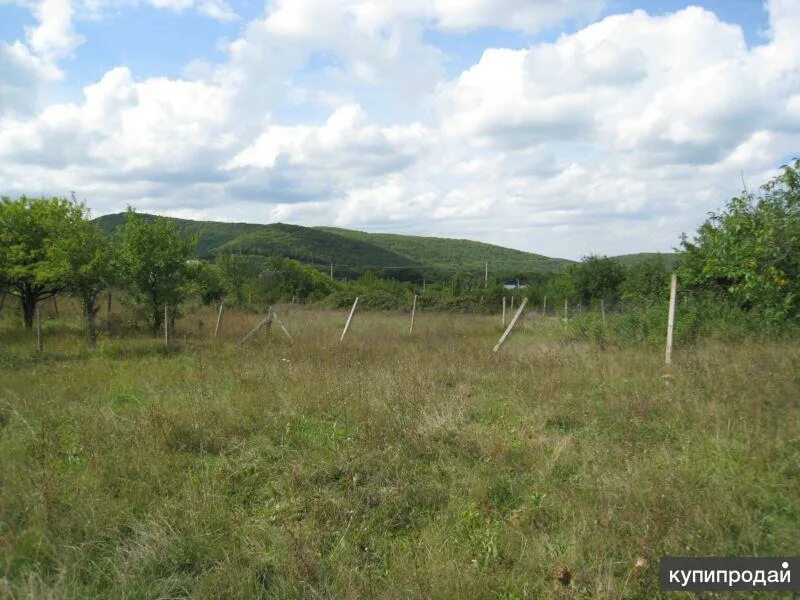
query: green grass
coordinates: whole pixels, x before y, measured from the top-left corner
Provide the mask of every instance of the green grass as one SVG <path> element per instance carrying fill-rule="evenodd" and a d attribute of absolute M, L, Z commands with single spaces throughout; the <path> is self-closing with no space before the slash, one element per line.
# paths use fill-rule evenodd
<path fill-rule="evenodd" d="M 19 598 L 273 598 L 657 598 L 657 560 L 664 555 L 797 555 L 800 518 L 800 345 L 792 342 L 721 343 L 708 340 L 676 349 L 675 364 L 666 379 L 661 346 L 607 347 L 565 341 L 557 319 L 527 317 L 495 358 L 489 351 L 502 331 L 497 317 L 419 313 L 413 336 L 407 334 L 408 314 L 357 313 L 345 343 L 337 342 L 346 314 L 282 306 L 277 311 L 295 338 L 291 345 L 278 329 L 256 335 L 242 348 L 235 343 L 259 318 L 258 314 L 227 313 L 220 340 L 210 339 L 215 313 L 206 309 L 182 319 L 174 349 L 165 352 L 162 341 L 128 333 L 103 337 L 95 350 L 86 349 L 81 330 L 69 320 L 46 320 L 44 353 L 37 355 L 33 338 L 7 319 L 0 324 L 0 596 Z M 570 570 L 573 582 L 563 587 L 553 573 L 561 565 Z"/>

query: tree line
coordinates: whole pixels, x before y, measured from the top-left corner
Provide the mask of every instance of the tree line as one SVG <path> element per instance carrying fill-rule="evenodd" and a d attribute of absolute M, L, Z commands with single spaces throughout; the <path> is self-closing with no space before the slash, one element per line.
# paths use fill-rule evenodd
<path fill-rule="evenodd" d="M 0 291 L 18 298 L 25 327 L 32 328 L 37 304 L 57 294 L 68 294 L 79 300 L 93 344 L 97 337 L 96 320 L 102 294 L 111 289 L 121 289 L 127 302 L 145 311 L 154 333 L 163 326 L 164 306 L 177 307 L 193 297 L 206 305 L 225 301 L 241 306 L 285 300 L 322 301 L 334 306 L 347 306 L 357 294 L 366 308 L 406 308 L 413 294 L 422 292 L 418 284 L 381 277 L 369 271 L 348 282 L 335 281 L 316 268 L 281 256 L 253 256 L 234 251 L 221 252 L 211 261 L 191 259 L 198 238 L 184 235 L 167 219 L 145 220 L 129 208 L 124 226 L 108 237 L 90 219 L 86 205 L 73 198 L 21 198 L 13 200 L 5 196 L 0 203 Z M 722 211 L 710 215 L 692 238 L 683 235 L 676 269 L 683 288 L 741 311 L 772 327 L 800 317 L 800 161 L 796 160 L 755 192 L 746 192 L 730 200 Z M 445 281 L 424 285 L 424 302 L 428 308 L 455 311 L 494 311 L 503 296 L 524 296 L 541 305 L 547 296 L 552 306 L 564 300 L 585 306 L 646 305 L 666 300 L 670 267 L 658 256 L 627 268 L 611 257 L 590 256 L 560 273 L 518 273 L 522 288 L 508 291 L 497 277 L 487 282 L 473 273 L 450 275 Z"/>

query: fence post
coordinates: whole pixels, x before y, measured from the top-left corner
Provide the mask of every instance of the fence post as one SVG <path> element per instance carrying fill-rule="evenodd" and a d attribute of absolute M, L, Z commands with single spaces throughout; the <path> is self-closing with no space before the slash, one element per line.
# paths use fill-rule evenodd
<path fill-rule="evenodd" d="M 604 301 L 605 300 L 601 299 L 601 311 L 602 321 L 604 328 L 606 325 L 606 316 L 604 306 Z"/>
<path fill-rule="evenodd" d="M 248 333 L 239 341 L 239 345 L 241 345 L 255 333 L 259 328 L 270 320 L 271 316 L 271 306 L 267 315 Z"/>
<path fill-rule="evenodd" d="M 165 347 L 168 348 L 169 344 L 168 316 L 168 306 L 166 303 L 164 306 L 164 335 Z"/>
<path fill-rule="evenodd" d="M 279 318 L 276 312 L 272 309 L 271 314 L 274 319 L 278 324 L 282 330 L 285 335 L 289 338 L 290 342 L 293 342 L 293 338 L 288 330 Z"/>
<path fill-rule="evenodd" d="M 544 295 L 543 301 L 542 316 L 546 316 L 547 296 L 548 295 Z"/>
<path fill-rule="evenodd" d="M 494 347 L 492 352 L 496 353 L 504 342 L 519 318 L 527 302 L 527 297 L 524 297 L 516 313 L 498 342 Z"/>
<path fill-rule="evenodd" d="M 348 330 L 353 316 L 359 299 L 360 298 L 356 297 L 351 309 L 340 339 L 340 343 L 343 342 L 345 336 Z"/>
<path fill-rule="evenodd" d="M 665 364 L 670 365 L 672 361 L 672 347 L 673 343 L 674 321 L 676 298 L 677 282 L 677 278 L 676 274 L 672 274 L 671 279 L 671 283 L 669 307 L 668 320 L 667 334 L 665 358 Z"/>
<path fill-rule="evenodd" d="M 505 327 L 506 325 L 506 298 L 507 297 L 503 296 L 502 301 L 502 326 Z"/>
<path fill-rule="evenodd" d="M 223 312 L 224 303 L 224 299 L 220 304 L 219 310 L 214 333 L 214 338 L 217 338 Z"/>
<path fill-rule="evenodd" d="M 414 325 L 415 315 L 417 299 L 417 295 L 415 293 L 413 300 L 411 318 L 411 322 L 409 331 L 409 335 L 413 333 L 413 329 Z"/>
<path fill-rule="evenodd" d="M 568 323 L 568 300 L 566 297 L 564 300 L 564 319 L 565 327 Z"/>

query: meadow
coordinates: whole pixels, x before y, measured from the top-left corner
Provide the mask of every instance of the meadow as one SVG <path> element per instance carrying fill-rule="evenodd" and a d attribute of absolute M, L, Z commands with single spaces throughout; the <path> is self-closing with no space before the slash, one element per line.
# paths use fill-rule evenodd
<path fill-rule="evenodd" d="M 418 313 L 413 335 L 407 313 L 358 312 L 343 344 L 338 341 L 347 312 L 283 305 L 275 309 L 294 337 L 291 343 L 277 327 L 259 332 L 240 347 L 238 341 L 261 317 L 253 312 L 226 311 L 218 339 L 213 338 L 216 311 L 200 308 L 180 318 L 171 348 L 126 321 L 116 306 L 96 348 L 90 348 L 74 307 L 63 305 L 60 318 L 45 318 L 43 353 L 7 305 L 0 322 L 0 598 L 658 598 L 658 561 L 661 556 L 712 556 L 797 555 L 800 512 L 800 342 L 789 340 L 720 341 L 707 337 L 677 348 L 668 370 L 662 344 L 616 345 L 566 339 L 559 319 L 528 314 L 495 357 L 490 351 L 502 332 L 499 316 Z"/>

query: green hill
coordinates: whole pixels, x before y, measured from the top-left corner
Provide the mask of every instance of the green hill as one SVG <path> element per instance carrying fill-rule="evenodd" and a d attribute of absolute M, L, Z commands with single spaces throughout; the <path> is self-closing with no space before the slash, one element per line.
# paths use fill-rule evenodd
<path fill-rule="evenodd" d="M 198 243 L 194 253 L 200 258 L 213 258 L 215 250 L 241 236 L 254 232 L 265 226 L 256 224 L 215 222 L 209 221 L 198 221 L 168 217 L 184 235 L 198 235 Z M 126 222 L 126 213 L 117 213 L 99 217 L 94 220 L 105 234 L 111 235 Z M 157 216 L 144 213 L 137 213 L 145 220 L 155 220 Z"/>
<path fill-rule="evenodd" d="M 212 259 L 217 253 L 228 251 L 260 256 L 283 256 L 327 269 L 327 265 L 334 264 L 336 276 L 355 276 L 368 267 L 374 267 L 378 273 L 386 274 L 381 268 L 390 269 L 401 278 L 414 279 L 419 275 L 418 269 L 424 266 L 406 257 L 395 254 L 369 242 L 347 238 L 314 228 L 279 223 L 264 225 L 260 224 L 230 223 L 169 218 L 184 235 L 196 235 L 199 240 L 194 254 L 199 258 Z M 113 234 L 125 221 L 125 213 L 101 216 L 95 220 L 106 234 Z M 139 213 L 144 220 L 151 220 L 157 218 L 153 215 Z"/>
<path fill-rule="evenodd" d="M 240 251 L 246 254 L 257 255 L 281 255 L 303 262 L 324 265 L 333 264 L 341 267 L 362 268 L 371 267 L 380 268 L 417 267 L 419 263 L 386 250 L 380 246 L 364 241 L 346 238 L 329 232 L 313 228 L 278 223 L 260 226 L 256 229 L 238 236 L 218 247 L 217 251 Z"/>
<path fill-rule="evenodd" d="M 636 254 L 619 255 L 612 258 L 624 266 L 629 267 L 635 266 L 647 260 L 654 258 L 661 258 L 663 261 L 665 266 L 670 269 L 676 265 L 679 255 L 675 253 L 634 253 Z"/>
<path fill-rule="evenodd" d="M 552 258 L 540 255 L 470 240 L 391 234 L 368 233 L 359 231 L 329 227 L 317 227 L 316 229 L 333 233 L 346 238 L 368 242 L 416 262 L 445 271 L 462 270 L 483 271 L 486 261 L 489 262 L 490 273 L 532 272 L 530 271 L 556 272 L 560 271 L 573 262 L 565 259 Z"/>
<path fill-rule="evenodd" d="M 277 223 L 267 225 L 202 221 L 170 218 L 183 234 L 198 236 L 197 257 L 212 259 L 217 252 L 238 251 L 252 255 L 280 255 L 323 267 L 333 263 L 338 274 L 355 274 L 369 268 L 380 273 L 386 270 L 404 278 L 420 269 L 429 269 L 425 272 L 483 271 L 485 261 L 489 262 L 490 273 L 539 272 L 558 272 L 572 262 L 468 240 L 388 234 L 375 234 L 329 227 L 307 227 Z M 111 234 L 125 222 L 125 212 L 100 217 L 95 220 L 104 232 Z M 139 213 L 143 219 L 156 219 L 154 215 Z"/>

